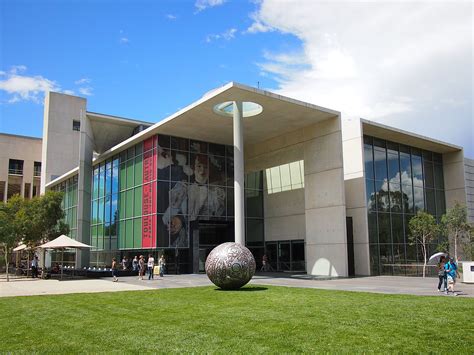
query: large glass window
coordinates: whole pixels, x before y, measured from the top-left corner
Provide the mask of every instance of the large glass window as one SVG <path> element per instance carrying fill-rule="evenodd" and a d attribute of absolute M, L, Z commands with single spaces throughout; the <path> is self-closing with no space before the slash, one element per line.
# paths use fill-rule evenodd
<path fill-rule="evenodd" d="M 408 233 L 408 221 L 418 210 L 424 210 L 439 218 L 446 211 L 442 160 L 442 156 L 436 153 L 376 138 L 364 136 L 364 155 L 366 186 L 366 198 L 368 210 L 368 227 L 369 233 L 371 272 L 375 274 L 395 274 L 418 275 L 421 269 L 418 264 L 420 260 L 418 246 L 409 244 Z M 434 251 L 436 246 L 430 246 Z"/>

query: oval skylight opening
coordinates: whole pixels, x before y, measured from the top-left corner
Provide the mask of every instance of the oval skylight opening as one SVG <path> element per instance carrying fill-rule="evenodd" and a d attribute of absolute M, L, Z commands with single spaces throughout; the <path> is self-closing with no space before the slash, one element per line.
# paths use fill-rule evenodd
<path fill-rule="evenodd" d="M 245 118 L 255 116 L 259 114 L 263 111 L 263 107 L 259 104 L 252 102 L 242 102 L 243 112 L 243 117 Z M 215 113 L 227 117 L 233 117 L 233 101 L 228 101 L 215 105 L 213 109 Z"/>

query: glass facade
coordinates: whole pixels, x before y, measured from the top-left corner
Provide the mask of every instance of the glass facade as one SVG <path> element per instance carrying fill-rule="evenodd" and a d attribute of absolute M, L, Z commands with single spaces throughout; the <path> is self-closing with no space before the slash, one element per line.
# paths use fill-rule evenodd
<path fill-rule="evenodd" d="M 234 197 L 233 164 L 233 147 L 158 134 L 119 153 L 115 156 L 93 167 L 91 203 L 91 245 L 94 247 L 91 254 L 91 264 L 98 266 L 108 265 L 112 256 L 120 258 L 125 255 L 147 254 L 154 251 L 161 250 L 167 253 L 167 259 L 174 259 L 179 253 L 189 266 L 192 262 L 193 254 L 198 254 L 197 248 L 205 243 L 208 249 L 224 241 L 233 240 Z M 246 243 L 259 261 L 263 255 L 264 241 L 263 205 L 263 172 L 253 172 L 246 175 L 245 181 L 246 211 Z M 203 235 L 198 239 L 194 238 L 201 229 Z M 210 226 L 214 229 L 220 233 L 209 233 Z"/>
<path fill-rule="evenodd" d="M 440 154 L 368 136 L 364 136 L 364 152 L 366 195 L 368 214 L 368 222 L 371 275 L 385 274 L 392 275 L 420 275 L 422 259 L 420 247 L 409 242 L 408 221 L 421 209 L 433 215 L 438 220 L 446 211 L 442 159 Z M 438 243 L 443 241 L 441 236 L 429 246 L 429 253 L 434 252 Z"/>
<path fill-rule="evenodd" d="M 64 194 L 61 206 L 65 213 L 64 219 L 63 221 L 68 225 L 70 230 L 69 235 L 72 239 L 76 239 L 77 235 L 77 214 L 78 192 L 78 175 L 76 175 L 59 184 L 54 187 L 54 190 L 62 192 Z"/>

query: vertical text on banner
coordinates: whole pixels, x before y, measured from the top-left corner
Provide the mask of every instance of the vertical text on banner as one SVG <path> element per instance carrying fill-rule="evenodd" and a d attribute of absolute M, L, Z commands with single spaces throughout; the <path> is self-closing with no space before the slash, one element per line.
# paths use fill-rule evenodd
<path fill-rule="evenodd" d="M 156 136 L 146 139 L 143 148 L 144 153 L 143 158 L 143 188 L 142 211 L 143 216 L 142 223 L 142 248 L 156 248 L 156 175 L 157 163 Z"/>

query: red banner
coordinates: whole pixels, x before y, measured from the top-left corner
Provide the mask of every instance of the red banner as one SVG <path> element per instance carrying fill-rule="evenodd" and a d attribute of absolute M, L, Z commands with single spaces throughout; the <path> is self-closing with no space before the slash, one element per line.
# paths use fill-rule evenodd
<path fill-rule="evenodd" d="M 156 248 L 156 217 L 157 203 L 156 196 L 157 152 L 156 148 L 157 146 L 157 137 L 155 136 L 144 141 L 143 168 L 143 185 L 142 212 L 143 216 L 142 221 L 142 248 Z"/>

